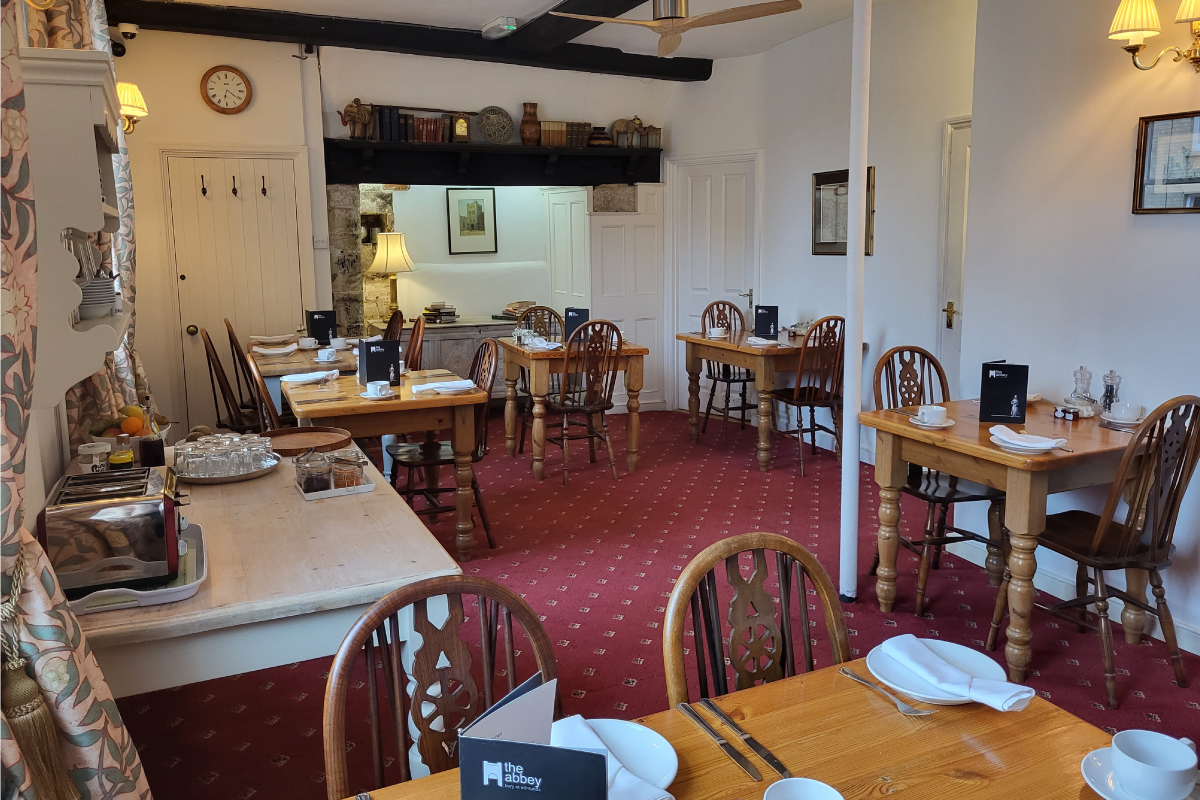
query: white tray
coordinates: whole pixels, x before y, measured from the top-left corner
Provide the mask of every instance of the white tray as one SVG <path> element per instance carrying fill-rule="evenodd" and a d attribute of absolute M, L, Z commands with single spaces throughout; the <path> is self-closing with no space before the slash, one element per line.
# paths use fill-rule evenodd
<path fill-rule="evenodd" d="M 373 492 L 375 489 L 375 484 L 369 475 L 364 475 L 366 483 L 355 487 L 338 488 L 320 492 L 308 493 L 303 492 L 299 483 L 293 480 L 293 485 L 298 493 L 300 493 L 303 499 L 307 501 L 317 500 Z"/>
<path fill-rule="evenodd" d="M 180 541 L 186 544 L 186 551 L 179 559 L 179 573 L 176 579 L 162 588 L 146 590 L 126 588 L 116 588 L 97 591 L 70 603 L 70 607 L 77 616 L 98 612 L 148 606 L 180 601 L 194 596 L 207 577 L 207 553 L 202 529 L 199 524 L 190 523 L 180 536 Z"/>

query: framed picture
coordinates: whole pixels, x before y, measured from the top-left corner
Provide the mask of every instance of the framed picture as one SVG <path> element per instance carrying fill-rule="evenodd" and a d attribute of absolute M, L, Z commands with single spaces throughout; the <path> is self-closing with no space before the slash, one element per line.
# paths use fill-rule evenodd
<path fill-rule="evenodd" d="M 1133 214 L 1186 213 L 1200 213 L 1200 111 L 1146 117 L 1140 118 L 1136 160 L 1137 173 L 1135 178 Z"/>
<path fill-rule="evenodd" d="M 465 254 L 493 254 L 498 252 L 497 243 L 494 188 L 447 188 L 447 199 L 449 251 L 450 255 Z"/>
<path fill-rule="evenodd" d="M 812 251 L 814 255 L 847 255 L 848 207 L 848 170 L 838 170 L 813 174 L 813 210 Z M 874 167 L 868 167 L 867 178 L 865 255 L 873 255 L 873 229 L 875 172 Z"/>

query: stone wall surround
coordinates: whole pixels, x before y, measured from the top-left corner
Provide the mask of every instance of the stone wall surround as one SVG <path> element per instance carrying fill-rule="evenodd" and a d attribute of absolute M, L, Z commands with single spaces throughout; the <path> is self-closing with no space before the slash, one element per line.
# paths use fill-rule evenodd
<path fill-rule="evenodd" d="M 327 185 L 329 224 L 329 240 L 332 271 L 332 284 L 333 306 L 339 325 L 339 332 L 345 336 L 361 336 L 366 333 L 363 310 L 363 255 L 360 250 L 361 246 L 360 196 L 359 185 Z"/>

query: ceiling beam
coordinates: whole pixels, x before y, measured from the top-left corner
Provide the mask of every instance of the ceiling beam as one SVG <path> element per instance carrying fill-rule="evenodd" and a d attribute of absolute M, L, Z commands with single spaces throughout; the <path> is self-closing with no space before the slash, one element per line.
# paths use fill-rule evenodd
<path fill-rule="evenodd" d="M 525 52 L 508 46 L 504 40 L 485 41 L 479 32 L 383 21 L 345 18 L 256 9 L 153 0 L 106 0 L 109 23 L 132 22 L 145 29 L 278 42 L 361 49 L 606 74 L 676 81 L 705 81 L 711 76 L 712 60 L 689 58 L 667 58 L 625 53 L 614 48 L 566 43 L 547 53 Z"/>
<path fill-rule="evenodd" d="M 569 42 L 603 23 L 553 16 L 547 12 L 522 25 L 504 40 L 509 48 L 532 53 L 544 53 Z M 563 0 L 552 10 L 562 12 L 598 16 L 617 17 L 642 4 L 645 0 Z"/>

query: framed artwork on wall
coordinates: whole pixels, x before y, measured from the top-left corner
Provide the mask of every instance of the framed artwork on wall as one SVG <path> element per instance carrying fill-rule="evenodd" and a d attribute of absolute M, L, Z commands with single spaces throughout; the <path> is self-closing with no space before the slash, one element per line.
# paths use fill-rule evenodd
<path fill-rule="evenodd" d="M 498 252 L 497 243 L 494 188 L 447 188 L 447 201 L 449 250 L 450 255 L 467 254 L 493 254 Z"/>
<path fill-rule="evenodd" d="M 1183 113 L 1142 117 L 1139 124 L 1133 206 L 1133 214 L 1200 213 L 1200 110 Z"/>
<path fill-rule="evenodd" d="M 848 207 L 848 169 L 813 174 L 813 208 L 812 251 L 814 255 L 847 255 Z M 866 224 L 865 255 L 873 255 L 873 232 L 875 167 L 868 167 L 866 201 Z"/>

